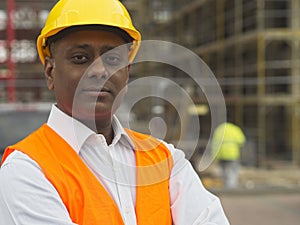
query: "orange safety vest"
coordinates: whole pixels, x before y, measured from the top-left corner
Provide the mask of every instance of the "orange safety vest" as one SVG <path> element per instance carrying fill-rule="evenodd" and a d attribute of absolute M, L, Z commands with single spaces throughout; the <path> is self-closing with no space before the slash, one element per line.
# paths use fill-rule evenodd
<path fill-rule="evenodd" d="M 8 155 L 16 149 L 26 154 L 38 164 L 47 178 L 57 190 L 63 202 L 66 207 L 73 222 L 80 225 L 119 225 L 124 224 L 122 217 L 114 201 L 106 190 L 73 149 L 55 132 L 45 124 L 23 140 L 16 144 L 7 148 L 3 157 L 2 162 L 6 159 Z M 135 145 L 136 168 L 136 204 L 135 208 L 138 225 L 154 225 L 158 224 L 167 225 L 172 225 L 172 220 L 170 208 L 169 185 L 169 178 L 173 164 L 173 160 L 169 151 L 162 143 L 152 137 L 129 130 L 126 130 Z"/>

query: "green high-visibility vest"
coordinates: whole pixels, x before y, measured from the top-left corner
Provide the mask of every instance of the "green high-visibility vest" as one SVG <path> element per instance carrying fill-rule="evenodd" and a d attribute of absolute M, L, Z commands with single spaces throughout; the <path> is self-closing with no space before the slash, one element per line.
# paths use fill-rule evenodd
<path fill-rule="evenodd" d="M 240 150 L 241 148 L 244 144 L 246 140 L 245 136 L 241 129 L 237 126 L 231 123 L 223 123 L 216 128 L 213 135 L 212 144 L 212 151 L 213 153 L 216 157 L 216 159 L 223 160 L 236 160 L 240 158 Z"/>

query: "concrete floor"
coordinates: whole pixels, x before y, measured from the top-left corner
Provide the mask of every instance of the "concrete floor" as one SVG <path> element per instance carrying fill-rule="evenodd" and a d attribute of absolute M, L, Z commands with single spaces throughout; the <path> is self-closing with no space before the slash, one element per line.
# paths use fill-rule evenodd
<path fill-rule="evenodd" d="M 218 195 L 221 199 L 225 212 L 228 218 L 232 225 L 296 225 L 300 224 L 300 192 L 298 193 L 274 193 L 270 194 L 266 193 L 252 194 L 245 195 L 241 194 L 236 195 L 232 194 L 226 194 Z"/>

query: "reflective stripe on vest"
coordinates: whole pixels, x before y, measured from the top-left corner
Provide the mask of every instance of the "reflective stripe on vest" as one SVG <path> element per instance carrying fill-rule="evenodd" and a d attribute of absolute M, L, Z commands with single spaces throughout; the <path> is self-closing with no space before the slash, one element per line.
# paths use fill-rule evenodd
<path fill-rule="evenodd" d="M 56 133 L 48 126 L 45 123 L 43 126 L 23 140 L 16 144 L 7 148 L 3 157 L 2 162 L 6 159 L 8 155 L 16 149 L 26 154 L 38 164 L 47 178 L 57 190 L 68 211 L 73 222 L 82 225 L 120 225 L 124 224 L 122 217 L 115 202 L 98 180 L 72 148 Z M 172 221 L 170 208 L 169 187 L 169 179 L 173 163 L 172 157 L 168 149 L 160 142 L 152 137 L 128 130 L 126 131 L 135 145 L 135 153 L 137 169 L 136 172 L 137 175 L 136 180 L 137 184 L 136 191 L 136 208 L 137 224 L 142 225 L 154 225 L 158 224 L 167 225 L 171 225 Z"/>

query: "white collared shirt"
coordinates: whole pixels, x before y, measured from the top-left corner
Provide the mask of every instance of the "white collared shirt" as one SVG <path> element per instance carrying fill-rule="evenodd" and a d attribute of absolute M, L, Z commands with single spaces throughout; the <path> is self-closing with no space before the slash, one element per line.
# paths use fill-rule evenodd
<path fill-rule="evenodd" d="M 62 112 L 57 107 L 53 105 L 47 124 L 69 144 L 95 175 L 114 200 L 118 207 L 126 225 L 136 225 L 135 204 L 135 157 L 133 144 L 116 117 L 113 118 L 112 124 L 115 136 L 112 143 L 108 146 L 103 135 L 97 134 L 81 123 Z M 0 224 L 11 225 L 31 225 L 35 224 L 42 225 L 74 225 L 57 191 L 45 177 L 37 163 L 19 151 L 14 151 L 5 161 L 0 170 Z M 189 162 L 184 157 L 184 153 L 173 146 L 165 143 L 172 154 L 174 162 L 170 180 L 170 195 L 173 224 L 178 225 L 225 225 L 229 224 L 221 206 L 219 199 L 204 188 L 198 176 Z"/>

